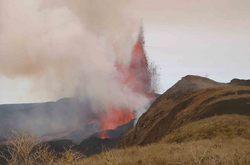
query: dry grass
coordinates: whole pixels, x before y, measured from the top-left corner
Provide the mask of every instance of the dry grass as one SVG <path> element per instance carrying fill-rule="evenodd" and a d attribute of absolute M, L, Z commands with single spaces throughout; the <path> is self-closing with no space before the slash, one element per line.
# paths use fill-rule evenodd
<path fill-rule="evenodd" d="M 223 116 L 217 116 L 189 124 L 177 130 L 164 138 L 160 142 L 144 146 L 136 146 L 124 149 L 119 149 L 105 152 L 92 157 L 86 158 L 70 150 L 59 156 L 49 151 L 48 147 L 39 145 L 39 141 L 36 140 L 36 138 L 28 136 L 19 136 L 11 141 L 8 150 L 10 156 L 5 156 L 5 160 L 10 164 L 14 165 L 18 164 L 25 165 L 41 164 L 52 165 L 71 164 L 76 165 L 80 164 L 87 165 L 135 165 L 163 165 L 167 164 L 172 165 L 184 164 L 187 165 L 191 164 L 198 165 L 246 165 L 250 164 L 250 141 L 249 126 L 250 118 L 246 116 L 232 115 L 225 115 Z"/>
<path fill-rule="evenodd" d="M 108 152 L 86 159 L 81 160 L 78 164 L 101 165 L 105 164 L 122 165 L 132 165 L 136 164 L 155 165 L 163 165 L 168 164 L 175 165 L 179 164 L 214 165 L 220 164 L 231 165 L 246 165 L 250 164 L 250 141 L 245 139 L 239 138 L 228 140 L 203 140 L 191 142 L 182 143 L 178 144 L 159 143 L 150 145 L 143 147 L 133 147 L 126 149 L 116 150 Z"/>
<path fill-rule="evenodd" d="M 133 147 L 125 149 L 111 151 L 109 152 L 103 153 L 94 157 L 82 160 L 81 163 L 86 164 L 98 165 L 105 164 L 119 164 L 123 165 L 136 164 L 156 165 L 171 164 L 200 164 L 215 165 L 219 164 L 246 165 L 250 164 L 250 116 L 232 115 L 224 115 L 222 116 L 216 116 L 188 124 L 178 129 L 164 138 L 158 143 L 153 144 L 143 147 Z"/>
<path fill-rule="evenodd" d="M 42 145 L 39 140 L 35 137 L 34 137 L 27 135 L 19 135 L 9 141 L 5 152 L 0 155 L 3 161 L 1 163 L 12 165 L 30 165 L 43 164 L 50 165 L 59 163 L 60 164 L 65 164 L 70 162 L 70 164 L 77 161 L 80 157 L 80 155 L 75 152 L 71 150 L 69 150 L 66 152 L 60 155 L 54 153 L 50 151 L 48 147 L 46 145 Z"/>
<path fill-rule="evenodd" d="M 19 164 L 28 165 L 39 164 L 44 163 L 49 164 L 53 162 L 54 158 L 52 153 L 47 150 L 49 149 L 45 146 L 39 145 L 39 143 L 36 139 L 35 137 L 30 136 L 26 135 L 22 135 L 15 138 L 14 138 L 8 142 L 7 153 L 9 154 L 1 154 L 1 157 L 9 164 L 14 165 Z"/>
<path fill-rule="evenodd" d="M 228 138 L 241 137 L 246 139 L 250 139 L 250 116 L 236 115 L 224 115 L 222 116 L 216 116 L 209 118 L 190 123 L 174 131 L 170 134 L 162 139 L 162 141 L 170 143 L 176 142 L 180 143 L 181 142 L 193 141 L 205 139 L 220 138 Z"/>
<path fill-rule="evenodd" d="M 116 150 L 105 152 L 90 158 L 84 158 L 72 151 L 69 151 L 59 157 L 52 153 L 44 146 L 37 146 L 38 143 L 33 138 L 27 137 L 19 137 L 11 142 L 12 148 L 9 150 L 11 157 L 5 159 L 9 164 L 16 165 L 28 165 L 41 164 L 52 165 L 71 164 L 76 165 L 80 164 L 87 165 L 102 165 L 106 164 L 117 165 L 128 165 L 141 164 L 146 165 L 185 164 L 191 164 L 202 165 L 200 164 L 215 165 L 219 164 L 226 165 L 246 165 L 250 164 L 250 140 L 241 138 L 227 139 L 228 140 L 223 139 L 203 140 L 180 143 L 173 143 L 171 144 L 162 142 L 142 147 L 132 147 L 125 149 Z"/>
<path fill-rule="evenodd" d="M 122 146 L 130 146 L 138 144 L 143 145 L 153 143 L 160 140 L 167 134 L 189 123 L 213 116 L 217 115 L 232 114 L 239 114 L 249 116 L 250 114 L 249 107 L 250 109 L 250 104 L 246 104 L 250 101 L 250 87 L 236 86 L 232 86 L 228 85 L 220 87 L 203 89 L 201 90 L 200 88 L 196 89 L 197 84 L 199 87 L 200 82 L 195 80 L 192 86 L 189 81 L 183 81 L 184 85 L 180 86 L 176 84 L 173 88 L 169 90 L 159 97 L 150 107 L 147 112 L 142 115 L 138 121 L 135 127 L 122 138 Z M 193 90 L 193 87 L 196 92 L 189 92 Z"/>

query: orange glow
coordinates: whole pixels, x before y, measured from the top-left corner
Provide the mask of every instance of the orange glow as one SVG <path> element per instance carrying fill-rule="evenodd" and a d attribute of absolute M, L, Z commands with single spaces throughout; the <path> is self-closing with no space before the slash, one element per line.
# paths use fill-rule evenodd
<path fill-rule="evenodd" d="M 151 74 L 148 65 L 148 63 L 144 49 L 144 42 L 143 35 L 142 32 L 139 36 L 138 40 L 135 45 L 132 54 L 131 60 L 129 66 L 124 66 L 120 64 L 116 65 L 118 71 L 121 75 L 121 81 L 124 85 L 129 87 L 130 88 L 135 92 L 148 96 L 152 94 L 153 92 L 151 88 Z"/>
<path fill-rule="evenodd" d="M 130 121 L 134 119 L 135 116 L 134 115 L 132 111 L 127 109 L 119 109 L 111 108 L 107 110 L 107 112 L 101 115 L 101 119 L 100 123 L 102 130 L 112 130 L 118 127 L 119 126 L 129 123 Z"/>
<path fill-rule="evenodd" d="M 129 65 L 125 66 L 121 64 L 116 64 L 116 67 L 119 74 L 119 79 L 122 85 L 123 85 L 129 88 L 134 91 L 134 92 L 144 96 L 150 99 L 154 99 L 154 92 L 151 87 L 151 72 L 149 71 L 148 64 L 146 56 L 144 49 L 144 40 L 142 32 L 141 32 L 139 36 L 138 40 L 135 45 L 133 50 L 131 60 Z M 115 129 L 119 126 L 126 124 L 133 120 L 135 118 L 135 114 L 132 112 L 135 110 L 122 107 L 113 107 L 111 103 L 110 109 L 109 107 L 106 111 L 106 112 L 100 115 L 100 125 L 102 132 L 103 130 L 105 132 L 100 135 L 100 138 L 109 138 L 106 132 L 105 131 L 107 130 L 111 130 Z"/>
<path fill-rule="evenodd" d="M 109 137 L 106 132 L 107 131 L 105 131 L 101 133 L 99 137 L 99 138 L 104 139 L 108 139 Z"/>

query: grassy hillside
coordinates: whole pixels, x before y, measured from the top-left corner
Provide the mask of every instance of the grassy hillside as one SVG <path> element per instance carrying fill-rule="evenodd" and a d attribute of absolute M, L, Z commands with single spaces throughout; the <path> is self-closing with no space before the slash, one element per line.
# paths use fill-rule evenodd
<path fill-rule="evenodd" d="M 136 146 L 124 149 L 116 150 L 98 155 L 94 157 L 82 160 L 82 163 L 93 164 L 92 165 L 105 163 L 110 164 L 148 164 L 150 165 L 157 164 L 161 165 L 166 164 L 205 164 L 209 165 L 214 164 L 239 164 L 246 165 L 250 164 L 250 116 L 232 115 L 223 115 L 209 118 L 188 124 L 174 131 L 165 137 L 159 142 L 144 146 Z"/>
<path fill-rule="evenodd" d="M 190 123 L 174 131 L 162 139 L 163 142 L 171 143 L 176 142 L 178 143 L 183 142 L 193 141 L 207 139 L 219 138 L 223 139 L 227 139 L 239 137 L 244 138 L 250 140 L 250 116 L 236 115 L 223 115 L 221 116 L 216 116 L 198 121 Z"/>
<path fill-rule="evenodd" d="M 176 144 L 176 143 L 171 144 L 162 142 L 157 143 L 142 147 L 133 147 L 126 149 L 117 150 L 101 154 L 97 156 L 82 160 L 78 163 L 93 165 L 111 164 L 116 165 L 132 165 L 136 164 L 141 165 L 163 165 L 167 164 L 172 165 L 184 164 L 186 165 L 190 164 L 203 165 L 215 165 L 219 164 L 226 165 L 248 165 L 250 162 L 250 141 L 245 139 L 239 138 L 231 139 L 223 140 L 225 139 L 204 140 L 194 141 Z"/>
<path fill-rule="evenodd" d="M 65 152 L 56 153 L 47 146 L 43 145 L 33 138 L 25 137 L 18 137 L 12 140 L 7 144 L 0 147 L 0 151 L 4 152 L 0 163 L 19 164 L 74 164 L 101 165 L 105 164 L 118 165 L 163 165 L 167 164 L 175 165 L 179 164 L 214 165 L 246 165 L 250 164 L 250 86 L 239 86 L 238 80 L 236 84 L 222 84 L 205 78 L 194 76 L 187 76 L 180 81 L 155 101 L 149 109 L 139 120 L 135 127 L 127 133 L 120 143 L 123 148 L 107 151 L 91 157 L 87 157 L 82 151 L 86 150 L 88 146 L 103 147 L 98 140 L 91 144 L 88 140 L 80 144 L 78 150 L 72 150 L 69 149 Z"/>
<path fill-rule="evenodd" d="M 220 84 L 208 79 L 195 76 L 186 77 L 181 80 L 175 85 L 167 91 L 154 102 L 146 113 L 142 115 L 134 128 L 122 139 L 121 144 L 123 146 L 144 145 L 159 141 L 166 135 L 179 128 L 190 123 L 214 116 L 229 114 L 236 114 L 250 116 L 250 86 L 241 86 L 226 84 Z"/>
<path fill-rule="evenodd" d="M 74 152 L 70 150 L 60 155 L 50 152 L 48 148 L 44 147 L 37 147 L 37 143 L 34 138 L 24 137 L 19 137 L 11 142 L 12 148 L 9 157 L 7 155 L 7 161 L 11 164 L 20 163 L 29 164 L 76 164 L 101 165 L 105 164 L 120 165 L 132 165 L 136 164 L 141 165 L 151 165 L 180 164 L 215 165 L 219 164 L 226 165 L 248 165 L 250 162 L 250 117 L 238 115 L 223 115 L 209 118 L 188 124 L 174 131 L 165 137 L 159 142 L 144 146 L 135 146 L 123 149 L 119 149 L 108 151 L 92 157 L 86 158 L 79 153 Z"/>

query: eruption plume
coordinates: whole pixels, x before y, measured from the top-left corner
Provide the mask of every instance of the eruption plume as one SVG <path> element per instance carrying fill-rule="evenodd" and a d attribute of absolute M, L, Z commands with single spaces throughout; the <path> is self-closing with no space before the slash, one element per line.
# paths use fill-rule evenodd
<path fill-rule="evenodd" d="M 123 86 L 126 87 L 130 88 L 133 92 L 137 93 L 146 97 L 150 100 L 154 100 L 154 90 L 152 87 L 152 81 L 151 83 L 152 74 L 149 69 L 148 63 L 144 48 L 144 42 L 143 29 L 141 28 L 137 41 L 132 52 L 132 55 L 130 63 L 128 67 L 124 66 L 121 64 L 116 64 L 118 72 L 120 75 L 120 80 Z M 114 129 L 119 126 L 123 125 L 135 119 L 135 115 L 134 111 L 136 111 L 135 109 L 131 109 L 127 107 L 119 107 L 115 108 L 111 106 L 111 107 L 107 109 L 105 114 L 101 114 L 100 119 L 101 123 L 101 130 L 105 131 L 106 130 Z M 102 135 L 101 133 L 101 138 L 108 138 L 108 136 L 104 131 Z"/>
<path fill-rule="evenodd" d="M 101 130 L 113 129 L 138 117 L 145 109 L 152 100 L 154 91 L 152 83 L 152 77 L 144 49 L 144 45 L 143 32 L 138 33 L 140 23 L 139 19 L 130 14 L 129 7 L 130 0 L 109 0 L 105 1 L 95 0 L 29 0 L 22 1 L 16 0 L 11 1 L 7 0 L 0 0 L 0 78 L 3 77 L 10 81 L 15 82 L 15 86 L 21 86 L 23 93 L 16 98 L 26 102 L 30 101 L 53 100 L 64 97 L 72 97 L 88 104 L 73 105 L 68 109 L 60 110 L 56 110 L 56 113 L 47 113 L 40 111 L 30 112 L 29 115 L 18 118 L 18 122 L 11 124 L 16 125 L 21 129 L 42 134 L 50 133 L 59 128 L 63 131 L 78 127 L 83 122 L 85 126 L 89 121 L 97 120 Z M 69 120 L 62 120 L 68 117 L 74 118 L 74 122 Z M 25 87 L 22 86 L 21 82 L 25 82 Z M 78 114 L 92 114 L 87 116 Z M 63 109 L 65 106 L 59 107 Z"/>

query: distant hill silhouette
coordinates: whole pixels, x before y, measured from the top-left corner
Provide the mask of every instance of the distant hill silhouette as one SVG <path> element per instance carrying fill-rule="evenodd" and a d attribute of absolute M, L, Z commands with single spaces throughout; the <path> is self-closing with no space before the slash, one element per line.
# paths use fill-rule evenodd
<path fill-rule="evenodd" d="M 75 141 L 80 141 L 85 138 L 93 134 L 98 131 L 97 123 L 93 123 L 89 124 L 89 120 L 94 120 L 97 118 L 97 114 L 91 110 L 88 100 L 81 101 L 76 98 L 65 98 L 59 100 L 55 102 L 37 103 L 27 104 L 16 104 L 0 105 L 0 138 L 5 139 L 12 136 L 13 132 L 21 132 L 30 133 L 35 135 L 39 137 L 43 137 L 44 140 L 48 140 L 57 138 L 64 137 L 70 138 Z M 78 134 L 73 135 L 71 134 L 77 129 Z"/>

